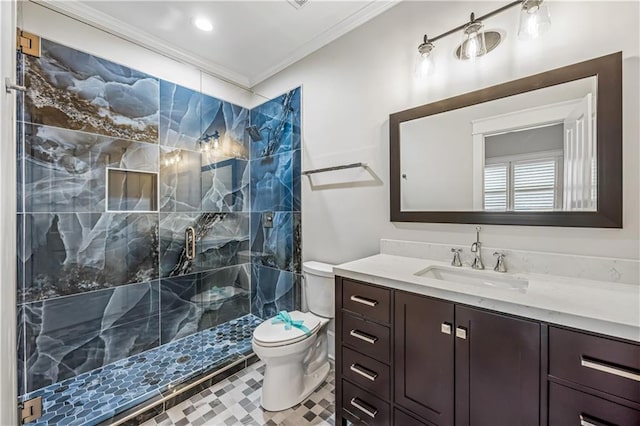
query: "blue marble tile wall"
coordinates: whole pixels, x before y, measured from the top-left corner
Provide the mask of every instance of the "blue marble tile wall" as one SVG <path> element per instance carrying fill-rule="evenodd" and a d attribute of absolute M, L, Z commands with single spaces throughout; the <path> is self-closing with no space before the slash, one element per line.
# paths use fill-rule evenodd
<path fill-rule="evenodd" d="M 18 77 L 29 89 L 19 100 L 18 147 L 18 312 L 19 394 L 24 394 L 250 313 L 252 275 L 250 225 L 252 205 L 267 202 L 260 197 L 251 199 L 250 146 L 245 134 L 250 118 L 249 110 L 68 47 L 43 39 L 41 59 L 19 55 Z M 111 211 L 107 210 L 108 168 L 138 171 L 157 175 L 157 211 Z M 185 228 L 194 227 L 197 238 L 197 257 L 189 261 L 184 250 Z M 293 147 L 293 127 L 283 126 L 277 133 Z M 270 185 L 264 177 L 257 180 L 255 185 Z M 265 116 L 266 128 L 277 124 Z M 274 296 L 265 290 L 264 301 Z M 286 113 L 293 124 L 295 113 Z M 289 181 L 286 191 L 291 192 L 293 187 Z"/>
<path fill-rule="evenodd" d="M 251 138 L 251 232 L 252 274 L 251 305 L 252 313 L 263 318 L 269 318 L 281 310 L 300 309 L 301 279 L 301 205 L 300 201 L 301 157 L 301 88 L 296 88 L 251 110 L 251 124 L 259 134 Z M 272 227 L 265 227 L 263 219 L 266 213 L 273 216 Z"/>

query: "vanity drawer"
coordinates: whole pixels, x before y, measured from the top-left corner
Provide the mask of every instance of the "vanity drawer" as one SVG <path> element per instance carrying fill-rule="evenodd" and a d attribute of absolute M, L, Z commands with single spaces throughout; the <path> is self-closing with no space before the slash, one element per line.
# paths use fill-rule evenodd
<path fill-rule="evenodd" d="M 640 403 L 640 346 L 554 327 L 549 328 L 549 373 L 553 376 L 571 381 L 629 400 Z"/>
<path fill-rule="evenodd" d="M 408 415 L 401 411 L 396 408 L 393 415 L 394 419 L 393 425 L 398 426 L 434 426 L 434 423 L 428 423 L 416 420 L 416 419 Z"/>
<path fill-rule="evenodd" d="M 375 425 L 386 426 L 390 425 L 390 408 L 389 404 L 367 392 L 348 382 L 343 380 L 342 385 L 342 404 L 344 409 L 359 419 L 365 424 L 373 426 Z"/>
<path fill-rule="evenodd" d="M 342 350 L 342 376 L 385 399 L 389 399 L 390 393 L 390 367 L 382 363 L 345 347 Z"/>
<path fill-rule="evenodd" d="M 390 290 L 365 284 L 358 283 L 343 278 L 343 308 L 352 312 L 357 313 L 377 321 L 388 323 L 390 322 Z"/>
<path fill-rule="evenodd" d="M 344 313 L 342 315 L 342 339 L 343 343 L 357 349 L 360 352 L 388 364 L 390 359 L 390 328 Z"/>
<path fill-rule="evenodd" d="M 548 425 L 553 426 L 610 426 L 614 425 L 623 426 L 640 426 L 640 411 L 616 404 L 612 402 L 559 385 L 555 383 L 550 383 L 549 392 L 549 414 Z"/>

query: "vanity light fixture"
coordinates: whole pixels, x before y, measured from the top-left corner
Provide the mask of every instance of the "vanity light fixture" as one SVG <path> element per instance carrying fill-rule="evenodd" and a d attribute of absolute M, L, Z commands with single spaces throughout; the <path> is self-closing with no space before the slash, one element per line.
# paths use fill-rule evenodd
<path fill-rule="evenodd" d="M 220 134 L 218 130 L 216 130 L 211 134 L 205 134 L 199 139 L 200 149 L 201 152 L 209 152 L 212 147 L 214 151 L 220 149 Z"/>
<path fill-rule="evenodd" d="M 497 47 L 502 40 L 502 34 L 497 31 L 483 31 L 485 20 L 516 6 L 521 6 L 519 34 L 520 38 L 536 38 L 549 28 L 550 24 L 549 12 L 544 0 L 515 0 L 478 18 L 472 13 L 468 22 L 432 38 L 424 36 L 423 41 L 418 47 L 418 54 L 416 64 L 416 76 L 420 77 L 426 75 L 434 65 L 433 52 L 436 41 L 461 30 L 463 34 L 463 41 L 455 50 L 455 56 L 461 60 L 473 60 L 490 52 Z"/>
<path fill-rule="evenodd" d="M 522 39 L 535 39 L 548 30 L 551 24 L 550 15 L 547 5 L 541 0 L 527 0 L 523 1 L 521 10 L 518 37 Z"/>
<path fill-rule="evenodd" d="M 466 25 L 465 29 L 463 31 L 463 40 L 457 53 L 457 57 L 460 59 L 468 59 L 473 61 L 478 57 L 485 55 L 487 52 L 487 48 L 485 40 L 485 34 L 482 30 L 484 26 L 481 20 L 476 20 L 474 13 L 471 13 L 470 18 L 470 23 Z"/>
<path fill-rule="evenodd" d="M 178 150 L 179 151 L 174 151 L 166 154 L 164 157 L 163 164 L 167 167 L 177 164 L 182 160 L 182 152 Z"/>

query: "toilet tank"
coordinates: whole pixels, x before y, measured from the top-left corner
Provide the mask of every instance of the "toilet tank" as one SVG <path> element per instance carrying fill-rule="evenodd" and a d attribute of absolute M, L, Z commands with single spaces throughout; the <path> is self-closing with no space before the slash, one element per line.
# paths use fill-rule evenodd
<path fill-rule="evenodd" d="M 335 290 L 335 284 L 333 270 L 334 265 L 313 261 L 303 262 L 304 284 L 304 289 L 306 297 L 307 306 L 310 312 L 326 318 L 334 318 Z"/>

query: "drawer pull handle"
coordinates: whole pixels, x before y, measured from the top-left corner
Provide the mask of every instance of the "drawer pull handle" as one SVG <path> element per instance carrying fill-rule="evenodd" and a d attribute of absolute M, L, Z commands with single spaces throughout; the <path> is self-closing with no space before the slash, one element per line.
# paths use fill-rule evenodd
<path fill-rule="evenodd" d="M 354 407 L 358 409 L 370 417 L 374 419 L 378 412 L 378 410 L 373 407 L 370 406 L 362 401 L 356 397 L 355 397 L 350 400 L 350 404 Z"/>
<path fill-rule="evenodd" d="M 450 335 L 452 330 L 452 325 L 448 323 L 445 322 L 441 324 L 441 332 L 445 334 Z"/>
<path fill-rule="evenodd" d="M 360 296 L 354 295 L 353 294 L 350 298 L 351 301 L 358 303 L 363 304 L 367 306 L 374 307 L 378 304 L 378 301 L 365 298 Z"/>
<path fill-rule="evenodd" d="M 374 372 L 355 363 L 350 365 L 350 370 L 359 375 L 371 381 L 375 381 L 378 376 L 378 374 Z"/>
<path fill-rule="evenodd" d="M 580 426 L 606 426 L 610 424 L 608 423 L 604 423 L 597 420 L 593 419 L 589 416 L 588 415 L 580 414 Z"/>
<path fill-rule="evenodd" d="M 640 374 L 639 374 L 619 368 L 613 367 L 612 366 L 590 360 L 583 357 L 581 359 L 581 366 L 614 375 L 636 381 L 640 383 Z"/>
<path fill-rule="evenodd" d="M 367 334 L 354 329 L 353 328 L 350 332 L 351 336 L 371 344 L 375 344 L 378 339 L 377 337 L 373 336 Z"/>

